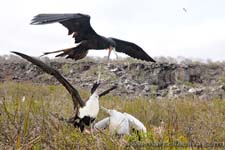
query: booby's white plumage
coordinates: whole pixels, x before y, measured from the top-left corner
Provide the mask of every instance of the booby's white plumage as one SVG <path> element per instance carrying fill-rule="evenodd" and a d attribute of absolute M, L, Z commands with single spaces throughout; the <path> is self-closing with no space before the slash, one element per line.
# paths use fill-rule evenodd
<path fill-rule="evenodd" d="M 83 118 L 85 116 L 89 116 L 93 118 L 96 118 L 98 114 L 99 110 L 99 94 L 98 96 L 97 92 L 94 92 L 89 98 L 85 105 L 85 106 L 80 108 L 79 111 L 78 117 L 81 118 Z"/>
<path fill-rule="evenodd" d="M 123 134 L 121 135 L 126 134 L 130 134 L 130 129 L 136 129 L 137 131 L 141 131 L 145 133 L 146 133 L 146 128 L 143 123 L 142 123 L 137 119 L 133 116 L 127 113 L 122 113 L 116 110 L 112 109 L 107 109 L 103 107 L 101 107 L 105 112 L 109 114 L 109 117 L 105 118 L 104 119 L 100 121 L 95 124 L 95 128 L 100 129 L 105 129 L 106 127 L 110 127 L 109 128 L 110 133 Z"/>
<path fill-rule="evenodd" d="M 133 128 L 134 128 L 139 131 L 143 131 L 144 133 L 148 132 L 146 130 L 146 128 L 143 123 L 138 120 L 138 119 L 133 116 L 129 114 L 124 112 L 123 114 L 127 117 L 129 121 L 129 125 Z"/>
<path fill-rule="evenodd" d="M 110 120 L 109 119 L 111 118 L 107 117 L 97 122 L 94 127 L 98 129 L 106 129 L 108 127 Z"/>
<path fill-rule="evenodd" d="M 129 134 L 129 122 L 127 117 L 126 119 L 126 116 L 122 113 L 115 110 L 110 110 L 109 115 L 110 115 L 109 124 L 109 129 L 111 133 L 122 134 Z"/>

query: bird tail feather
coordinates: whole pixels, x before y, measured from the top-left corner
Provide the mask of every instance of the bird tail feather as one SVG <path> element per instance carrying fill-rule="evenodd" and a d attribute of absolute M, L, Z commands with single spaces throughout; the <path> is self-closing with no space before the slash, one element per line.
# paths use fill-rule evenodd
<path fill-rule="evenodd" d="M 44 52 L 44 54 L 40 56 L 40 57 L 51 54 L 56 53 L 63 52 L 64 53 L 70 49 L 72 48 L 67 48 L 69 49 L 55 50 L 57 51 L 48 52 Z M 57 56 L 58 56 L 58 55 L 57 54 Z"/>
<path fill-rule="evenodd" d="M 82 47 L 78 46 L 76 47 L 68 48 L 66 49 L 58 50 L 50 52 L 46 52 L 42 55 L 40 57 L 50 54 L 62 52 L 54 57 L 62 57 L 66 56 L 66 58 L 70 58 L 76 60 L 82 59 L 83 58 L 87 55 L 88 51 L 89 50 L 84 50 Z"/>

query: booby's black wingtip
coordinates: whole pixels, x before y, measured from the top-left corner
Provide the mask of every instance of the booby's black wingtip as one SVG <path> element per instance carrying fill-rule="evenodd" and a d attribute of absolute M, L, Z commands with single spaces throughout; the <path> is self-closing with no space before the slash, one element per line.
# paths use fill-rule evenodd
<path fill-rule="evenodd" d="M 156 61 L 156 60 L 149 56 L 148 55 L 148 60 L 146 61 L 151 62 L 155 63 Z"/>
<path fill-rule="evenodd" d="M 15 54 L 19 52 L 14 51 L 10 51 L 11 53 L 15 53 Z"/>
<path fill-rule="evenodd" d="M 91 94 L 93 94 L 97 89 L 101 83 L 100 82 L 95 82 L 93 85 L 92 89 L 91 87 Z"/>
<path fill-rule="evenodd" d="M 101 97 L 107 94 L 111 91 L 117 88 L 117 85 L 112 86 L 110 89 L 109 89 L 105 91 L 100 94 L 99 93 L 99 97 Z"/>
<path fill-rule="evenodd" d="M 10 52 L 20 56 L 25 59 L 28 59 L 26 58 L 31 57 L 29 56 L 19 52 L 14 51 L 10 51 Z"/>
<path fill-rule="evenodd" d="M 156 63 L 156 60 L 152 59 L 151 62 Z"/>
<path fill-rule="evenodd" d="M 15 54 L 18 55 L 24 55 L 22 53 L 14 51 L 10 51 L 10 52 Z"/>

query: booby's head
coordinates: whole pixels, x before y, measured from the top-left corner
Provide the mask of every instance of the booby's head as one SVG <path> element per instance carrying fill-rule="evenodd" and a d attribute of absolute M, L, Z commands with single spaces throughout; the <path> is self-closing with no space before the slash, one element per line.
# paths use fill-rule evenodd
<path fill-rule="evenodd" d="M 99 99 L 99 96 L 97 91 L 96 91 L 88 98 L 91 99 Z"/>

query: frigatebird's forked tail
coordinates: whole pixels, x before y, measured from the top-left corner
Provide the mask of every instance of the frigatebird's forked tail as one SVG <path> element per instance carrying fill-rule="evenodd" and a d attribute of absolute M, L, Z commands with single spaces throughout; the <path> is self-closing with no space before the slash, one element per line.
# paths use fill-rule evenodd
<path fill-rule="evenodd" d="M 35 65 L 39 67 L 45 72 L 54 76 L 68 91 L 71 95 L 73 100 L 74 108 L 75 110 L 77 107 L 79 103 L 80 107 L 86 106 L 85 105 L 85 104 L 83 100 L 82 100 L 80 95 L 79 94 L 79 93 L 65 78 L 55 69 L 49 66 L 41 61 L 37 59 L 21 53 L 12 51 L 12 53 L 16 54 L 27 60 Z"/>
<path fill-rule="evenodd" d="M 74 61 L 79 60 L 87 56 L 88 52 L 84 46 L 80 44 L 81 45 L 76 46 L 78 47 L 73 47 L 59 50 L 48 52 L 44 52 L 44 54 L 39 57 L 41 57 L 49 54 L 60 53 L 55 56 L 56 57 L 65 57 L 66 59 L 70 58 L 76 60 Z"/>

